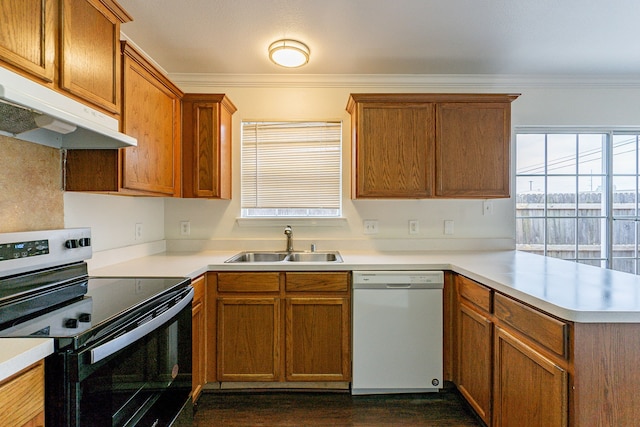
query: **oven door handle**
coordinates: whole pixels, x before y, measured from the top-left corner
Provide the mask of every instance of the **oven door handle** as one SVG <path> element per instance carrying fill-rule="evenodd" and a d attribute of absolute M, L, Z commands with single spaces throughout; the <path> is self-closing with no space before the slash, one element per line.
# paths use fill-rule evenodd
<path fill-rule="evenodd" d="M 145 336 L 152 332 L 181 311 L 193 300 L 194 289 L 190 288 L 189 293 L 176 304 L 158 316 L 134 329 L 90 350 L 90 364 L 94 364 L 108 357 Z"/>

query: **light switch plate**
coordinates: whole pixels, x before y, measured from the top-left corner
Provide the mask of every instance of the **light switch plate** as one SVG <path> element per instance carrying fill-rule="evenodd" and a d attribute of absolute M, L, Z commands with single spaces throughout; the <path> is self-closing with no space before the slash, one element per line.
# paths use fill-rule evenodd
<path fill-rule="evenodd" d="M 452 220 L 445 220 L 444 223 L 444 234 L 447 235 L 453 235 L 454 233 L 454 221 Z"/>

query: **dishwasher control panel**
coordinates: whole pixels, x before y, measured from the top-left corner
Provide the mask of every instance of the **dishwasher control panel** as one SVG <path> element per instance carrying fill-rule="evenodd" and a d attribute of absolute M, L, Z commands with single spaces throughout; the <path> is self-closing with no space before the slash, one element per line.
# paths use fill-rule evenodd
<path fill-rule="evenodd" d="M 442 288 L 444 285 L 444 273 L 441 271 L 353 271 L 353 288 L 397 287 L 417 288 L 419 287 L 434 288 Z"/>

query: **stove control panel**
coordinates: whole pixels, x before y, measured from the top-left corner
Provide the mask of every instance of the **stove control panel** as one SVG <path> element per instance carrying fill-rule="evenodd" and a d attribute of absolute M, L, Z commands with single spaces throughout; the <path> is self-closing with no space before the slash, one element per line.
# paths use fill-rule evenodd
<path fill-rule="evenodd" d="M 91 228 L 70 228 L 68 229 L 32 231 L 5 233 L 0 233 L 0 278 L 21 273 L 84 261 L 91 258 L 92 254 Z"/>
<path fill-rule="evenodd" d="M 24 241 L 22 242 L 0 243 L 0 261 L 12 260 L 16 259 L 49 254 L 49 241 L 45 238 L 44 240 Z"/>

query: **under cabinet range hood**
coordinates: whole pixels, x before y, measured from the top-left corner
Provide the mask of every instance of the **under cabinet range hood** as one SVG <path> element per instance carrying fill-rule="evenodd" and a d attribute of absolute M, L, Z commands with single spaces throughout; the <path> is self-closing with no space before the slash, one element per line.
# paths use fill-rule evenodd
<path fill-rule="evenodd" d="M 0 134 L 56 148 L 75 149 L 111 149 L 138 145 L 136 139 L 118 131 L 118 123 L 116 119 L 17 74 L 0 66 Z"/>

